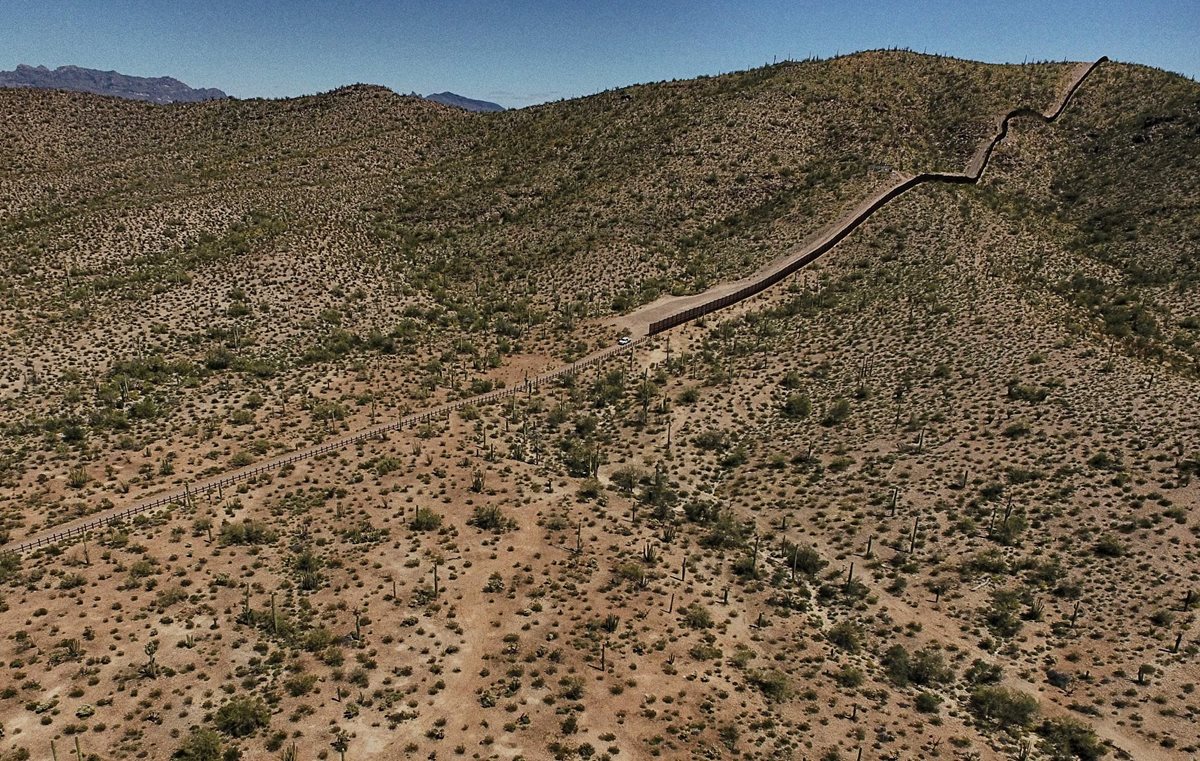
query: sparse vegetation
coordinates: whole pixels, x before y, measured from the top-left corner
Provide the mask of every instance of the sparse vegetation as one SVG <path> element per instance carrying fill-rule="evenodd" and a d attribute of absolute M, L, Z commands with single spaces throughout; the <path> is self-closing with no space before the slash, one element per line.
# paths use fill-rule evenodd
<path fill-rule="evenodd" d="M 172 112 L 61 94 L 4 94 L 9 216 L 0 221 L 0 290 L 11 351 L 0 371 L 4 537 L 15 540 L 191 484 L 174 503 L 22 557 L 0 554 L 1 753 L 69 756 L 78 737 L 84 757 L 271 758 L 447 757 L 672 758 L 723 752 L 749 758 L 966 757 L 1092 758 L 1200 748 L 1193 714 L 1197 457 L 1195 393 L 1195 283 L 1186 266 L 1195 199 L 1188 155 L 1196 86 L 1137 66 L 1105 65 L 1056 125 L 1018 119 L 980 186 L 923 186 L 883 209 L 827 258 L 750 301 L 568 374 L 525 385 L 558 360 L 587 357 L 632 330 L 627 310 L 665 294 L 688 294 L 762 264 L 901 171 L 961 167 L 1001 107 L 1047 103 L 1063 65 L 997 67 L 887 51 L 641 87 L 478 120 L 366 86 L 282 103 L 243 101 Z M 194 486 L 240 462 L 257 467 L 383 421 L 461 399 L 464 406 L 202 492 Z M 1095 172 L 1092 154 L 1128 162 L 1130 172 Z"/>

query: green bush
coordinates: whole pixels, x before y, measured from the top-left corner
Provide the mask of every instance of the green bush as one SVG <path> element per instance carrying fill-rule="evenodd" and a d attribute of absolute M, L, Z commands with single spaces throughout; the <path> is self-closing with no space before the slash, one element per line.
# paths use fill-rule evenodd
<path fill-rule="evenodd" d="M 581 677 L 570 676 L 560 679 L 559 684 L 561 688 L 560 695 L 563 699 L 572 700 L 581 700 L 584 694 L 585 682 Z"/>
<path fill-rule="evenodd" d="M 713 627 L 713 622 L 711 614 L 707 608 L 699 603 L 692 603 L 694 604 L 680 610 L 685 624 L 694 629 L 706 629 Z"/>
<path fill-rule="evenodd" d="M 1117 537 L 1110 535 L 1105 535 L 1100 538 L 1094 546 L 1094 552 L 1098 555 L 1104 557 L 1114 558 L 1122 556 L 1126 553 L 1126 549 L 1123 543 Z"/>
<path fill-rule="evenodd" d="M 851 406 L 849 401 L 844 398 L 838 398 L 827 408 L 821 422 L 822 426 L 829 427 L 839 425 L 849 418 L 851 411 Z"/>
<path fill-rule="evenodd" d="M 808 417 L 811 413 L 812 407 L 811 400 L 807 394 L 796 392 L 788 395 L 783 404 L 783 414 L 790 418 L 796 419 Z"/>
<path fill-rule="evenodd" d="M 506 516 L 498 506 L 478 506 L 474 509 L 472 517 L 468 523 L 482 530 L 498 533 L 503 533 L 516 528 L 516 521 Z"/>
<path fill-rule="evenodd" d="M 941 652 L 931 647 L 926 647 L 914 653 L 910 666 L 910 678 L 913 683 L 922 686 L 934 686 L 950 683 L 954 678 L 954 673 L 947 664 Z"/>
<path fill-rule="evenodd" d="M 1043 739 L 1042 750 L 1051 761 L 1094 761 L 1103 757 L 1106 753 L 1106 749 L 1093 730 L 1085 724 L 1068 717 L 1045 720 L 1036 730 Z"/>
<path fill-rule="evenodd" d="M 813 578 L 829 564 L 823 559 L 813 545 L 801 546 L 784 541 L 784 553 L 789 568 L 794 567 L 797 572 Z"/>
<path fill-rule="evenodd" d="M 19 573 L 21 566 L 21 557 L 16 553 L 0 553 L 0 582 L 4 582 L 15 576 Z"/>
<path fill-rule="evenodd" d="M 220 736 L 211 730 L 193 727 L 189 735 L 178 749 L 173 753 L 172 758 L 181 761 L 219 761 L 222 757 L 222 745 Z"/>
<path fill-rule="evenodd" d="M 215 724 L 220 731 L 232 737 L 245 737 L 252 734 L 258 729 L 267 725 L 270 717 L 270 711 L 264 702 L 259 699 L 242 696 L 234 698 L 220 707 L 215 716 Z"/>
<path fill-rule="evenodd" d="M 730 440 L 729 435 L 726 431 L 719 429 L 711 429 L 693 436 L 692 443 L 698 448 L 705 451 L 718 451 L 726 449 L 730 446 Z"/>
<path fill-rule="evenodd" d="M 848 652 L 857 652 L 861 649 L 863 636 L 862 628 L 850 621 L 843 621 L 832 626 L 827 634 L 827 639 L 836 646 Z"/>
<path fill-rule="evenodd" d="M 220 539 L 223 544 L 232 545 L 255 545 L 274 542 L 278 534 L 261 522 L 250 519 L 238 522 L 223 522 L 220 532 Z"/>
<path fill-rule="evenodd" d="M 981 722 L 992 725 L 1002 730 L 1011 732 L 1027 729 L 1030 725 L 1037 712 L 1038 706 L 1036 699 L 1022 692 L 998 686 L 984 686 L 976 688 L 971 694 L 969 704 L 972 711 Z"/>
<path fill-rule="evenodd" d="M 917 711 L 923 713 L 936 713 L 942 701 L 941 697 L 934 693 L 930 692 L 920 692 L 913 703 Z"/>
<path fill-rule="evenodd" d="M 284 681 L 284 686 L 288 693 L 293 697 L 300 697 L 311 692 L 317 680 L 316 676 L 312 674 L 298 674 L 289 678 Z"/>
<path fill-rule="evenodd" d="M 761 691 L 767 699 L 778 703 L 786 700 L 790 694 L 790 687 L 789 682 L 785 674 L 777 670 L 753 671 L 749 676 L 750 682 Z"/>
<path fill-rule="evenodd" d="M 883 655 L 882 664 L 889 679 L 898 687 L 905 687 L 911 682 L 911 658 L 909 653 L 903 645 L 897 644 L 890 647 Z"/>
<path fill-rule="evenodd" d="M 409 526 L 415 531 L 430 531 L 437 530 L 442 524 L 442 516 L 431 509 L 427 508 L 418 507 L 415 512 L 414 517 Z"/>
<path fill-rule="evenodd" d="M 865 675 L 862 670 L 854 666 L 846 665 L 834 673 L 834 680 L 841 686 L 847 688 L 855 688 L 861 686 L 865 680 Z"/>
<path fill-rule="evenodd" d="M 979 685 L 996 684 L 1000 682 L 1003 676 L 1003 668 L 997 664 L 990 664 L 980 659 L 975 659 L 964 675 L 964 679 L 969 683 L 973 685 Z"/>

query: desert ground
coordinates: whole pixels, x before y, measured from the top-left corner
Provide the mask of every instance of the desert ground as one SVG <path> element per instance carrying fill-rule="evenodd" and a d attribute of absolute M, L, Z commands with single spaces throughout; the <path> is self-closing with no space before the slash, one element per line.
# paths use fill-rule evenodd
<path fill-rule="evenodd" d="M 760 295 L 526 391 L 524 380 L 613 345 L 639 306 L 750 275 L 902 172 L 962 170 L 999 110 L 1050 103 L 1070 64 L 1002 68 L 884 51 L 687 82 L 645 85 L 485 121 L 362 86 L 310 99 L 162 108 L 63 94 L 26 94 L 3 138 L 23 159 L 0 175 L 4 226 L 3 529 L 10 544 L 167 490 L 441 404 L 503 388 L 519 392 L 320 455 L 33 552 L 0 555 L 0 758 L 313 758 L 1178 759 L 1200 754 L 1196 717 L 1200 432 L 1197 405 L 1196 156 L 1200 106 L 1195 83 L 1131 64 L 1103 64 L 1057 123 L 1016 120 L 978 186 L 923 185 L 889 204 L 820 260 Z M 177 136 L 166 156 L 114 128 L 130 120 Z M 816 160 L 831 143 L 854 162 L 836 171 Z M 594 123 L 625 108 L 638 109 L 597 137 Z"/>

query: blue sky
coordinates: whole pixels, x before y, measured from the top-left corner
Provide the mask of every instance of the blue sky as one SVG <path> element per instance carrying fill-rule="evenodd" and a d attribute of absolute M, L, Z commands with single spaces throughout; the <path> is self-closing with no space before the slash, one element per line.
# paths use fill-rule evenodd
<path fill-rule="evenodd" d="M 516 106 L 581 95 L 627 84 L 743 69 L 782 59 L 894 46 L 990 61 L 1092 59 L 1102 54 L 1195 76 L 1200 74 L 1200 2 L 1192 0 L 1128 2 L 945 0 L 895 0 L 891 2 L 748 0 L 733 2 L 662 0 L 591 2 L 432 0 L 428 2 L 343 0 L 0 0 L 0 69 L 12 69 L 17 63 L 84 66 L 141 75 L 172 75 L 194 86 L 218 87 L 237 97 L 278 97 L 313 93 L 356 82 L 382 84 L 402 92 L 452 91 Z"/>

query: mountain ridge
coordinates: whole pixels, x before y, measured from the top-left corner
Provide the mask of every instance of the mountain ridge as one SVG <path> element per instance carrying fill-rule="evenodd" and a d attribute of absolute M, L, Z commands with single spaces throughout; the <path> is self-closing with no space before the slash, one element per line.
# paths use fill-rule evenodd
<path fill-rule="evenodd" d="M 425 99 L 446 105 L 463 109 L 472 112 L 497 112 L 506 111 L 505 107 L 493 102 L 469 98 L 449 91 L 436 93 L 425 96 Z"/>
<path fill-rule="evenodd" d="M 179 80 L 169 76 L 145 77 L 124 74 L 113 70 L 104 71 L 71 65 L 60 66 L 54 69 L 39 65 L 18 64 L 13 71 L 0 71 L 0 88 L 58 89 L 119 97 L 127 99 L 163 104 L 181 102 L 198 102 L 228 98 L 227 94 L 217 88 L 193 88 Z"/>

